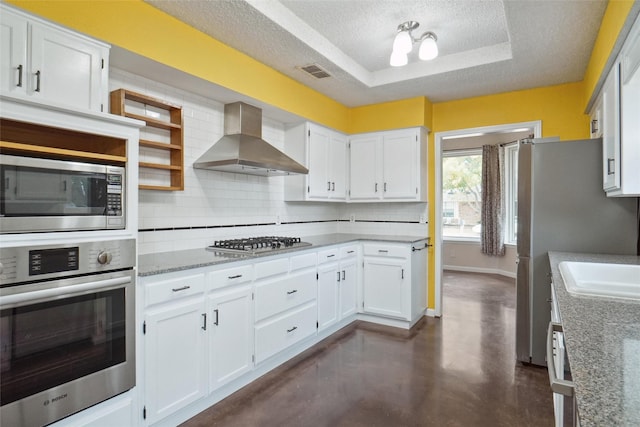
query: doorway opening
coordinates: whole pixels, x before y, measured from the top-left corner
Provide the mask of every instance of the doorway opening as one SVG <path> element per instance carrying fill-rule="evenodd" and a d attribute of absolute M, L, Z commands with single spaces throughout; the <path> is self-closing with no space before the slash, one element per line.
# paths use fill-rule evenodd
<path fill-rule="evenodd" d="M 515 224 L 511 225 L 510 243 L 508 247 L 507 258 L 498 261 L 494 260 L 487 262 L 488 257 L 481 254 L 479 237 L 481 225 L 479 221 L 480 197 L 478 190 L 481 179 L 478 175 L 482 144 L 500 144 L 510 148 L 510 155 L 517 159 L 517 140 L 530 137 L 541 138 L 541 121 L 533 121 L 441 132 L 435 133 L 435 234 L 434 238 L 435 252 L 435 302 L 434 315 L 440 317 L 443 313 L 443 285 L 443 271 L 445 267 L 453 270 L 486 273 L 496 273 L 510 276 L 509 268 L 503 268 L 495 265 L 496 261 L 507 266 L 513 260 L 513 277 L 515 277 Z M 512 213 L 515 209 L 515 201 L 512 201 Z"/>

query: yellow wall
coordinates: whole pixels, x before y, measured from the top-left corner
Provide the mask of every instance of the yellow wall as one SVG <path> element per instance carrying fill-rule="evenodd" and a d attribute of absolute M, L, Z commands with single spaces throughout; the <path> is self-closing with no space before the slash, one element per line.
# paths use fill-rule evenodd
<path fill-rule="evenodd" d="M 634 0 L 610 0 L 607 6 L 601 25 L 590 59 L 584 78 L 584 101 L 585 107 L 593 93 L 616 41 L 621 30 L 634 3 Z"/>
<path fill-rule="evenodd" d="M 348 131 L 348 121 L 349 113 L 347 107 L 318 92 L 307 87 L 240 52 L 235 50 L 147 4 L 139 0 L 117 1 L 113 0 L 85 1 L 52 0 L 41 1 L 7 0 L 13 4 L 32 13 L 109 43 L 120 47 L 240 93 L 344 132 Z"/>
<path fill-rule="evenodd" d="M 506 93 L 433 104 L 425 96 L 350 109 L 241 53 L 174 19 L 140 0 L 119 1 L 115 0 L 87 1 L 54 0 L 44 1 L 5 0 L 30 12 L 214 83 L 314 121 L 347 133 L 356 133 L 416 126 L 424 126 L 431 130 L 429 145 L 429 214 L 434 219 L 435 163 L 433 133 L 443 131 L 527 121 L 542 120 L 543 135 L 572 139 L 588 137 L 588 118 L 584 113 L 585 106 L 594 89 L 619 33 L 633 4 L 632 0 L 610 0 L 583 82 Z M 435 308 L 435 270 L 434 257 L 431 253 L 429 269 L 429 308 Z M 430 235 L 436 235 L 432 220 L 429 226 Z"/>

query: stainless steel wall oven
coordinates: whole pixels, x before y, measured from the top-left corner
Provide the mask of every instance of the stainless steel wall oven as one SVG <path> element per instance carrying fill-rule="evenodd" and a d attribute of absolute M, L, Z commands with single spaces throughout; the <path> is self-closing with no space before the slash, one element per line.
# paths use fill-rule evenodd
<path fill-rule="evenodd" d="M 9 426 L 41 426 L 51 423 L 130 389 L 135 385 L 135 342 L 134 327 L 135 305 L 135 280 L 133 267 L 135 262 L 135 239 L 6 248 L 0 249 L 0 424 Z"/>

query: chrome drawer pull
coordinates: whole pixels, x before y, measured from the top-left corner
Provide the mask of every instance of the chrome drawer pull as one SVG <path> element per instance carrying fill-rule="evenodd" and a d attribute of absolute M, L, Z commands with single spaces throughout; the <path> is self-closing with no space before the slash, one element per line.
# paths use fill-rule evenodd
<path fill-rule="evenodd" d="M 287 291 L 287 295 L 289 295 L 293 294 L 297 292 L 297 289 L 295 289 L 291 291 Z"/>
<path fill-rule="evenodd" d="M 217 309 L 214 310 L 215 316 L 214 326 L 215 325 L 219 325 L 219 310 Z"/>
<path fill-rule="evenodd" d="M 173 293 L 174 292 L 177 292 L 185 290 L 190 289 L 190 286 L 187 285 L 179 288 L 172 288 Z"/>
<path fill-rule="evenodd" d="M 292 327 L 294 328 L 288 329 L 287 328 L 287 333 L 293 332 L 293 331 L 297 329 L 297 326 Z"/>
<path fill-rule="evenodd" d="M 237 274 L 239 275 L 229 276 L 228 275 L 228 279 L 234 279 L 242 277 L 242 274 Z"/>

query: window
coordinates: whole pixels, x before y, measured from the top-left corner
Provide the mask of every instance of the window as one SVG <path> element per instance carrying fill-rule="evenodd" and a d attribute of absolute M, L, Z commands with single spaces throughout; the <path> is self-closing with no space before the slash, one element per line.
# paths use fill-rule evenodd
<path fill-rule="evenodd" d="M 443 238 L 453 240 L 457 239 L 466 240 L 479 240 L 481 227 L 481 191 L 482 169 L 482 150 L 478 149 L 443 151 L 442 182 L 442 194 Z M 517 239 L 517 203 L 518 143 L 513 143 L 506 146 L 504 154 L 505 168 L 504 188 L 505 194 L 505 244 L 515 244 Z"/>
<path fill-rule="evenodd" d="M 443 153 L 443 182 L 442 186 L 443 194 L 443 238 L 450 238 L 479 239 L 480 233 L 481 201 L 482 153 L 480 149 L 458 150 Z"/>

